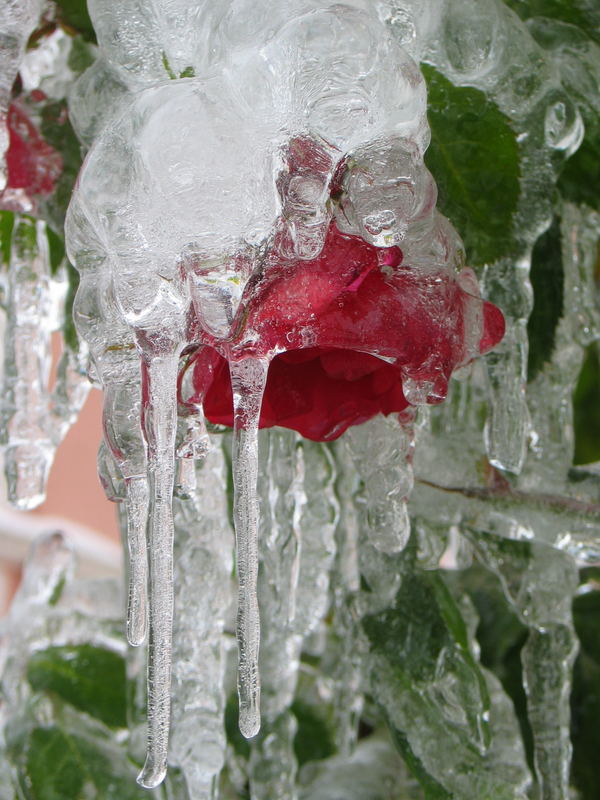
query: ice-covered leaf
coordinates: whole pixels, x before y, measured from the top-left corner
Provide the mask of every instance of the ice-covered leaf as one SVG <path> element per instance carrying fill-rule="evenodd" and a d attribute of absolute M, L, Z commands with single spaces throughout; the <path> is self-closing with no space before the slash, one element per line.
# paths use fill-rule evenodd
<path fill-rule="evenodd" d="M 506 4 L 524 19 L 528 19 L 532 17 L 541 16 L 553 19 L 576 26 L 585 32 L 592 38 L 600 42 L 600 7 L 592 0 L 504 0 Z"/>
<path fill-rule="evenodd" d="M 95 59 L 95 55 L 94 48 L 81 36 L 74 36 L 71 41 L 71 47 L 68 58 L 68 66 L 75 74 L 80 74 L 86 69 L 91 66 Z"/>
<path fill-rule="evenodd" d="M 294 749 L 299 767 L 307 762 L 329 758 L 335 754 L 335 747 L 332 732 L 324 718 L 318 713 L 317 708 L 297 699 L 291 707 L 297 721 L 298 726 L 294 741 Z"/>
<path fill-rule="evenodd" d="M 46 230 L 47 233 L 51 273 L 56 275 L 56 272 L 61 265 L 65 254 L 65 248 L 64 239 L 49 227 Z"/>
<path fill-rule="evenodd" d="M 124 727 L 126 723 L 126 676 L 124 659 L 116 653 L 88 644 L 77 646 L 51 647 L 33 654 L 28 663 L 27 672 L 28 681 L 34 690 L 50 692 L 82 711 L 112 727 Z"/>
<path fill-rule="evenodd" d="M 460 762 L 484 792 L 493 786 L 498 798 L 509 797 L 509 787 L 494 771 L 483 755 L 488 742 L 487 721 L 490 701 L 484 675 L 470 650 L 466 625 L 456 602 L 439 573 L 405 573 L 393 607 L 364 618 L 363 627 L 370 645 L 371 690 L 389 721 L 397 744 L 409 766 L 432 798 L 462 797 L 467 773 L 462 768 L 453 774 L 445 760 Z M 435 752 L 444 751 L 444 758 L 439 758 L 431 747 L 436 741 Z"/>
<path fill-rule="evenodd" d="M 588 349 L 574 393 L 573 400 L 575 443 L 574 464 L 585 464 L 600 461 L 600 405 L 597 400 L 600 395 L 600 362 L 596 344 L 592 344 Z"/>
<path fill-rule="evenodd" d="M 82 735 L 78 735 L 54 725 L 48 727 L 35 727 L 18 743 L 19 761 L 17 772 L 20 787 L 26 797 L 33 800 L 82 800 L 92 797 L 102 800 L 142 800 L 148 796 L 135 782 L 135 766 L 127 761 L 125 754 L 105 747 Z"/>
<path fill-rule="evenodd" d="M 582 800 L 595 800 L 600 794 L 600 773 L 597 766 L 597 755 L 600 750 L 600 728 L 598 724 L 600 717 L 600 591 L 591 591 L 576 597 L 573 608 L 575 626 L 580 642 L 580 652 L 574 668 L 572 696 L 571 700 L 573 756 L 571 777 L 574 784 L 579 791 Z"/>
<path fill-rule="evenodd" d="M 483 666 L 492 671 L 501 683 L 512 703 L 521 729 L 521 734 L 530 766 L 533 764 L 533 743 L 531 730 L 527 716 L 527 702 L 522 679 L 521 650 L 527 636 L 527 630 L 507 602 L 498 583 L 491 578 L 490 573 L 477 565 L 473 567 L 460 573 L 458 580 L 463 590 L 467 592 L 477 611 L 479 622 L 476 633 L 476 637 L 480 647 L 480 659 Z M 506 542 L 509 546 L 514 543 Z"/>
<path fill-rule="evenodd" d="M 12 211 L 0 210 L 0 248 L 1 262 L 3 266 L 7 266 L 10 261 L 12 234 L 14 226 L 14 215 Z"/>
<path fill-rule="evenodd" d="M 86 0 L 56 0 L 56 5 L 58 6 L 60 18 L 69 28 L 73 29 L 79 33 L 88 41 L 95 42 L 96 37 L 92 23 L 88 12 Z"/>
<path fill-rule="evenodd" d="M 580 147 L 566 163 L 561 173 L 558 183 L 558 187 L 563 197 L 572 202 L 580 204 L 585 204 L 596 210 L 600 210 L 600 125 L 586 127 L 586 133 Z"/>
<path fill-rule="evenodd" d="M 468 263 L 475 266 L 494 262 L 511 251 L 511 231 L 520 191 L 519 145 L 507 118 L 483 92 L 475 88 L 455 86 L 431 66 L 423 65 L 423 71 L 427 80 L 429 105 L 428 114 L 432 138 L 425 160 L 438 185 L 440 209 L 454 224 L 464 241 Z"/>
<path fill-rule="evenodd" d="M 65 100 L 47 102 L 42 109 L 40 130 L 43 137 L 61 156 L 63 165 L 61 173 L 56 182 L 53 193 L 47 198 L 40 202 L 41 215 L 45 218 L 55 230 L 62 230 L 66 211 L 82 161 L 82 154 L 80 145 L 69 121 L 67 108 Z"/>
<path fill-rule="evenodd" d="M 556 327 L 563 314 L 563 287 L 564 279 L 561 248 L 560 219 L 556 217 L 551 226 L 538 240 L 533 248 L 530 278 L 534 295 L 534 306 L 528 322 L 529 351 L 528 372 L 529 381 L 535 378 L 552 356 L 554 348 Z"/>

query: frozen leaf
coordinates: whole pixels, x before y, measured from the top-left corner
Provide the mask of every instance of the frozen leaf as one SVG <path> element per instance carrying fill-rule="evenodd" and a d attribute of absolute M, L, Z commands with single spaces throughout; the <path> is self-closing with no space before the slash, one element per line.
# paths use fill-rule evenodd
<path fill-rule="evenodd" d="M 54 229 L 62 231 L 64 223 L 65 214 L 82 161 L 82 154 L 80 145 L 69 121 L 66 102 L 62 100 L 47 102 L 41 110 L 41 120 L 40 130 L 44 140 L 59 153 L 62 159 L 62 171 L 56 181 L 53 193 L 39 203 L 42 214 Z"/>
<path fill-rule="evenodd" d="M 45 691 L 58 695 L 61 699 L 82 711 L 112 727 L 126 727 L 126 679 L 124 659 L 115 653 L 105 649 L 86 644 L 77 646 L 51 647 L 33 654 L 28 663 L 27 670 L 27 678 L 34 691 Z"/>
<path fill-rule="evenodd" d="M 335 746 L 332 733 L 323 715 L 319 713 L 318 707 L 309 704 L 297 698 L 291 707 L 298 724 L 297 730 L 294 740 L 294 750 L 300 768 L 305 762 L 326 759 L 335 754 Z"/>
<path fill-rule="evenodd" d="M 96 42 L 96 37 L 92 23 L 88 12 L 86 0 L 56 0 L 56 5 L 58 6 L 60 18 L 66 25 L 80 33 L 86 41 Z"/>
<path fill-rule="evenodd" d="M 124 754 L 86 736 L 53 725 L 48 727 L 36 727 L 13 745 L 19 752 L 18 777 L 21 789 L 30 800 L 82 800 L 92 797 L 102 800 L 144 800 L 148 795 L 136 785 L 134 778 L 134 768 Z"/>
<path fill-rule="evenodd" d="M 0 210 L 0 250 L 2 266 L 7 266 L 10 261 L 12 234 L 14 226 L 14 213 L 10 211 Z"/>
<path fill-rule="evenodd" d="M 528 321 L 529 353 L 528 370 L 528 377 L 531 381 L 550 359 L 554 350 L 556 328 L 563 314 L 563 283 L 564 279 L 561 248 L 560 220 L 556 217 L 551 226 L 538 240 L 533 248 L 530 278 L 534 295 L 534 306 Z"/>
<path fill-rule="evenodd" d="M 574 748 L 571 777 L 574 784 L 581 794 L 581 800 L 593 800 L 600 795 L 600 774 L 597 767 L 597 756 L 600 746 L 600 730 L 598 724 L 600 712 L 600 594 L 597 589 L 583 593 L 575 598 L 573 609 L 575 626 L 580 643 L 580 652 L 574 668 L 573 689 L 571 701 L 572 717 L 572 739 Z"/>
<path fill-rule="evenodd" d="M 363 627 L 370 644 L 371 690 L 390 722 L 397 742 L 415 775 L 434 797 L 462 796 L 468 772 L 477 772 L 481 791 L 496 787 L 499 797 L 508 797 L 509 785 L 494 774 L 484 755 L 489 741 L 488 720 L 490 699 L 484 676 L 469 647 L 467 629 L 458 607 L 440 575 L 436 573 L 405 572 L 393 608 L 364 618 Z M 441 739 L 448 759 L 459 761 L 464 767 L 451 776 L 445 759 L 435 757 L 431 745 L 435 740 L 437 753 Z"/>
<path fill-rule="evenodd" d="M 575 444 L 574 464 L 585 464 L 600 461 L 600 408 L 597 400 L 600 395 L 600 360 L 598 356 L 597 345 L 593 343 L 588 350 L 578 380 L 573 397 Z"/>
<path fill-rule="evenodd" d="M 422 65 L 428 85 L 429 109 L 428 114 L 432 138 L 425 160 L 438 185 L 440 210 L 452 221 L 464 240 L 468 263 L 475 266 L 491 263 L 511 253 L 511 231 L 520 191 L 519 181 L 520 175 L 519 146 L 508 119 L 480 90 L 468 87 L 456 87 L 431 66 Z"/>
<path fill-rule="evenodd" d="M 584 203 L 593 208 L 600 211 L 600 193 L 598 189 L 600 182 L 600 125 L 595 125 L 586 130 L 586 134 L 580 147 L 566 163 L 561 173 L 558 183 L 558 188 L 565 199 L 578 203 Z"/>
<path fill-rule="evenodd" d="M 539 16 L 546 17 L 576 26 L 593 38 L 600 42 L 600 10 L 597 5 L 589 0 L 504 0 L 506 4 L 524 19 Z"/>

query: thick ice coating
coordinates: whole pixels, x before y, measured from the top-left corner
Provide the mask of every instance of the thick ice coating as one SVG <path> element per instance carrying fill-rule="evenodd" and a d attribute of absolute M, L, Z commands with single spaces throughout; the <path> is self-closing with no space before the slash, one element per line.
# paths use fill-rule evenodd
<path fill-rule="evenodd" d="M 425 84 L 418 69 L 367 4 L 287 3 L 249 8 L 248 2 L 120 4 L 91 0 L 90 7 L 107 67 L 135 92 L 118 116 L 107 122 L 86 159 L 67 217 L 68 251 L 82 278 L 76 304 L 77 328 L 90 345 L 96 371 L 105 391 L 105 437 L 110 455 L 125 481 L 131 565 L 128 634 L 133 645 L 144 639 L 146 614 L 146 508 L 148 513 L 149 599 L 148 757 L 139 781 L 148 788 L 159 784 L 166 771 L 170 700 L 173 520 L 171 502 L 175 482 L 177 403 L 192 433 L 203 407 L 208 418 L 234 427 L 233 465 L 239 590 L 238 619 L 240 726 L 245 736 L 255 736 L 260 725 L 258 659 L 260 635 L 256 589 L 258 556 L 257 431 L 259 425 L 287 425 L 316 440 L 335 439 L 349 426 L 417 404 L 442 401 L 452 370 L 493 346 L 503 336 L 502 314 L 480 299 L 475 276 L 466 269 L 460 237 L 435 209 L 436 184 L 422 162 L 428 139 Z M 406 537 L 399 531 L 398 541 L 383 548 L 398 549 Z M 138 23 L 149 35 L 140 39 Z"/>

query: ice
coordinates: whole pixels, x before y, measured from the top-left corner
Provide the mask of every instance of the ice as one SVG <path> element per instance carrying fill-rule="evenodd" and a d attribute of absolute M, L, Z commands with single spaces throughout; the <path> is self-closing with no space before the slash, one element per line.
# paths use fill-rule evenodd
<path fill-rule="evenodd" d="M 391 417 L 377 417 L 363 425 L 350 429 L 346 440 L 360 476 L 364 482 L 364 512 L 369 539 L 377 549 L 389 554 L 401 551 L 406 544 L 410 535 L 410 522 L 407 509 L 407 500 L 413 487 L 411 457 L 413 446 L 412 421 L 408 420 L 403 424 Z M 371 458 L 372 447 L 376 447 L 377 457 Z"/>
<path fill-rule="evenodd" d="M 302 645 L 322 621 L 328 609 L 329 572 L 334 550 L 333 535 L 336 518 L 336 504 L 332 491 L 333 468 L 322 445 L 304 441 L 294 432 L 274 429 L 263 434 L 265 456 L 261 460 L 259 487 L 261 502 L 259 602 L 262 617 L 268 621 L 261 634 L 260 668 L 263 688 L 261 701 L 263 722 L 261 735 L 253 745 L 250 763 L 250 780 L 253 798 L 268 800 L 276 791 L 278 798 L 296 798 L 295 781 L 298 767 L 294 750 L 295 719 L 290 710 L 298 684 Z"/>
<path fill-rule="evenodd" d="M 222 636 L 227 577 L 216 531 L 227 534 L 222 503 L 217 513 L 213 488 L 223 484 L 222 465 L 211 450 L 195 380 L 210 380 L 189 367 L 200 347 L 212 347 L 230 366 L 235 412 L 233 468 L 237 548 L 240 727 L 247 738 L 259 733 L 259 599 L 265 621 L 261 646 L 263 729 L 250 746 L 249 776 L 253 798 L 296 797 L 294 694 L 302 677 L 302 649 L 307 647 L 328 675 L 315 681 L 333 706 L 337 745 L 346 765 L 356 743 L 358 726 L 373 668 L 391 684 L 393 675 L 367 655 L 359 619 L 387 609 L 407 578 L 401 564 L 414 515 L 421 565 L 435 570 L 445 549 L 445 566 L 467 568 L 473 549 L 466 532 L 474 519 L 487 534 L 517 539 L 544 539 L 547 545 L 592 557 L 594 535 L 585 498 L 568 503 L 570 393 L 581 357 L 580 346 L 598 337 L 591 266 L 595 219 L 575 208 L 562 208 L 570 261 L 568 300 L 582 326 L 564 338 L 550 372 L 525 394 L 531 288 L 528 278 L 533 243 L 552 220 L 552 190 L 560 161 L 580 145 L 583 119 L 543 38 L 555 35 L 538 20 L 526 26 L 500 1 L 392 2 L 293 0 L 273 4 L 236 0 L 214 2 L 89 0 L 100 56 L 70 92 L 71 117 L 88 153 L 66 222 L 69 252 L 82 277 L 75 313 L 105 395 L 102 468 L 109 495 L 126 503 L 130 556 L 128 638 L 135 645 L 145 640 L 146 602 L 150 604 L 149 741 L 142 785 L 157 786 L 166 769 L 170 689 L 174 502 L 182 585 L 175 634 L 173 753 L 195 798 L 212 797 L 225 743 L 218 721 L 223 708 Z M 485 294 L 500 305 L 510 322 L 504 342 L 485 364 L 453 385 L 447 408 L 402 419 L 378 417 L 346 434 L 348 447 L 329 448 L 276 429 L 263 437 L 264 455 L 259 459 L 257 431 L 269 360 L 289 348 L 286 340 L 268 349 L 259 332 L 246 324 L 250 298 L 279 274 L 281 259 L 297 270 L 321 254 L 330 225 L 380 248 L 400 247 L 403 262 L 421 276 L 447 277 L 476 298 L 480 292 L 456 230 L 436 209 L 437 188 L 423 161 L 429 140 L 425 83 L 413 58 L 430 62 L 457 85 L 479 87 L 507 115 L 521 146 L 520 196 L 509 255 L 482 268 Z M 565 694 L 573 651 L 570 622 L 554 618 L 535 623 L 524 655 L 534 727 L 541 732 L 547 702 L 561 709 L 546 744 L 537 735 L 539 782 L 565 792 Z M 466 754 L 452 786 L 460 793 L 481 764 L 461 736 L 485 751 L 483 687 L 479 683 L 465 699 L 458 689 L 462 667 L 446 652 L 424 694 L 436 701 L 422 714 L 440 734 L 447 723 L 456 734 L 457 750 L 440 760 L 451 773 L 457 752 Z M 514 753 L 512 778 L 498 778 L 494 752 L 486 754 L 477 789 L 513 798 L 527 792 L 527 774 L 505 697 L 489 679 L 503 756 Z M 449 380 L 428 362 L 403 373 L 404 396 L 415 407 L 442 400 Z M 479 353 L 481 304 L 472 303 L 464 313 L 465 362 Z M 399 721 L 410 719 L 420 699 L 385 688 L 377 697 Z M 593 79 L 566 50 L 561 56 L 565 70 L 592 93 Z M 423 449 L 416 457 L 417 491 L 409 507 L 415 426 Z M 438 752 L 417 730 L 414 738 L 434 772 Z M 193 592 L 187 568 L 205 580 L 204 596 Z M 534 664 L 536 651 L 550 655 L 547 675 Z M 301 333 L 304 348 L 314 334 L 310 321 Z M 191 527 L 201 531 L 203 545 L 195 548 Z M 486 460 L 481 450 L 487 401 Z M 562 494 L 553 506 L 545 495 L 549 489 Z M 146 598 L 148 548 L 151 593 Z"/>
<path fill-rule="evenodd" d="M 170 762 L 178 765 L 184 773 L 189 796 L 195 800 L 211 800 L 215 797 L 214 784 L 224 763 L 226 746 L 223 716 L 225 701 L 224 670 L 225 658 L 223 632 L 234 596 L 234 588 L 231 576 L 233 535 L 228 521 L 224 458 L 217 437 L 213 437 L 204 459 L 192 463 L 197 473 L 197 490 L 193 497 L 184 500 L 176 499 L 174 507 L 175 531 L 175 614 L 173 644 L 173 682 L 172 733 L 169 751 Z"/>
<path fill-rule="evenodd" d="M 149 637 L 148 662 L 148 750 L 145 764 L 138 780 L 145 788 L 154 788 L 165 778 L 167 764 L 171 703 L 172 626 L 173 618 L 173 544 L 174 528 L 172 502 L 174 482 L 176 421 L 176 401 L 175 388 L 177 380 L 178 354 L 151 354 L 143 363 L 144 379 L 148 396 L 143 409 L 143 427 L 148 448 L 149 503 Z"/>
<path fill-rule="evenodd" d="M 2 436 L 4 444 L 5 466 L 9 499 L 19 509 L 33 509 L 44 500 L 47 479 L 54 452 L 48 405 L 48 385 L 50 366 L 50 352 L 51 310 L 49 258 L 45 224 L 24 218 L 16 220 L 13 232 L 9 280 L 2 411 Z"/>
<path fill-rule="evenodd" d="M 125 482 L 126 491 L 125 500 L 127 512 L 127 540 L 129 556 L 128 568 L 129 572 L 129 581 L 126 631 L 128 642 L 133 646 L 138 646 L 144 643 L 147 632 L 147 619 L 148 615 L 147 600 L 148 564 L 146 541 L 146 525 L 149 499 L 147 482 L 142 478 L 133 478 Z"/>
<path fill-rule="evenodd" d="M 258 423 L 268 368 L 268 362 L 256 359 L 248 359 L 238 362 L 233 362 L 230 367 L 234 402 L 234 434 L 232 458 L 232 469 L 234 485 L 234 514 L 236 541 L 237 574 L 239 590 L 236 634 L 238 639 L 239 659 L 238 687 L 240 715 L 239 722 L 240 730 L 245 737 L 250 738 L 258 733 L 260 726 L 260 682 L 258 658 L 260 639 L 260 624 L 256 586 L 258 575 L 258 505 L 257 490 L 258 450 Z"/>

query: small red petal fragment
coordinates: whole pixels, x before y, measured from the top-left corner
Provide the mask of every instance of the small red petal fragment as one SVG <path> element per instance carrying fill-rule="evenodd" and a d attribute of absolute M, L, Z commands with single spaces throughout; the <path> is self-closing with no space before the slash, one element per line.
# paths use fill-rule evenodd
<path fill-rule="evenodd" d="M 483 334 L 480 340 L 480 351 L 483 355 L 497 345 L 503 339 L 505 332 L 505 320 L 504 316 L 498 307 L 488 301 L 484 301 L 483 310 Z"/>

